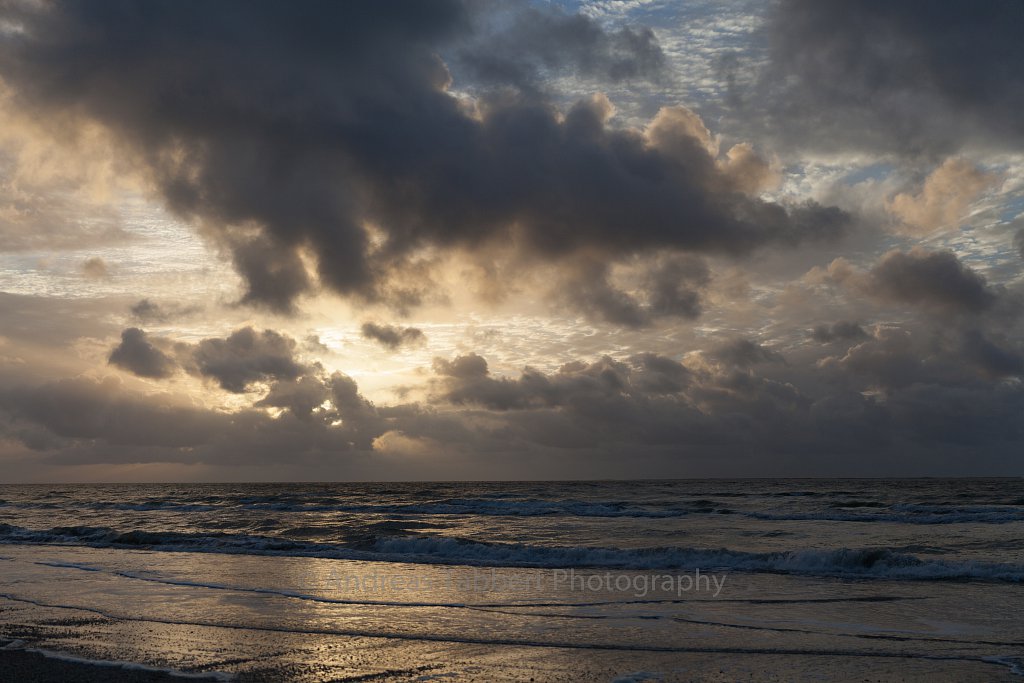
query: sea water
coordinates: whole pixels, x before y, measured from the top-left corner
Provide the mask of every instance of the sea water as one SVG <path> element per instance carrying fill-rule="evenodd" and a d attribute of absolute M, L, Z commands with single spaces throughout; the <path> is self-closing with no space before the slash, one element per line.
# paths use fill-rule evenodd
<path fill-rule="evenodd" d="M 320 681 L 369 675 L 388 680 L 737 680 L 827 680 L 836 678 L 990 680 L 1016 679 L 1024 667 L 1024 479 L 826 480 L 819 479 L 481 483 L 2 486 L 0 495 L 0 635 L 73 656 L 275 680 Z"/>

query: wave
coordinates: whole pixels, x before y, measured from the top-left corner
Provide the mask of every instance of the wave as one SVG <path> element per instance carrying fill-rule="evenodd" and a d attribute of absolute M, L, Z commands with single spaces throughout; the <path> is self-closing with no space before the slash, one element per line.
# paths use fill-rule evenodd
<path fill-rule="evenodd" d="M 763 553 L 754 553 L 725 549 L 706 549 L 665 547 L 634 549 L 587 547 L 555 547 L 514 544 L 488 544 L 443 537 L 408 537 L 378 538 L 374 549 L 387 556 L 436 562 L 492 566 L 577 567 L 613 568 L 647 570 L 674 569 L 699 569 L 711 571 L 743 571 L 847 577 L 932 580 L 939 579 L 984 579 L 1013 582 L 1024 581 L 1024 565 L 936 560 L 923 560 L 915 556 L 886 549 L 863 549 L 809 550 Z"/>
<path fill-rule="evenodd" d="M 720 507 L 713 501 L 697 500 L 681 505 L 664 506 L 655 504 L 649 505 L 617 501 L 546 500 L 502 500 L 487 498 L 453 498 L 428 502 L 392 505 L 356 504 L 310 504 L 286 501 L 247 504 L 248 509 L 284 512 L 338 512 L 407 515 L 462 515 L 522 517 L 545 516 L 669 518 L 704 513 L 731 514 L 732 510 Z"/>
<path fill-rule="evenodd" d="M 446 565 L 549 568 L 607 568 L 635 570 L 685 570 L 762 572 L 833 577 L 924 580 L 982 580 L 1019 583 L 1024 581 L 1024 565 L 928 559 L 884 548 L 865 549 L 801 550 L 784 552 L 754 553 L 735 550 L 674 547 L 638 548 L 547 546 L 505 543 L 487 543 L 442 536 L 371 536 L 355 544 L 316 542 L 240 534 L 195 534 L 176 532 L 120 531 L 103 527 L 57 527 L 43 532 L 0 523 L 0 543 L 15 544 L 73 545 L 103 548 L 143 549 L 159 551 L 291 556 L 370 561 Z"/>
<path fill-rule="evenodd" d="M 1024 511 L 1007 507 L 992 506 L 956 507 L 905 504 L 892 506 L 886 511 L 861 511 L 867 505 L 848 506 L 844 504 L 836 504 L 833 508 L 857 508 L 847 511 L 836 509 L 819 511 L 797 512 L 788 511 L 744 512 L 745 516 L 755 519 L 769 521 L 817 521 L 872 522 L 933 525 L 966 523 L 985 524 L 1003 524 L 1024 521 Z"/>
<path fill-rule="evenodd" d="M 157 500 L 155 501 L 125 502 L 87 501 L 73 501 L 69 503 L 58 503 L 42 501 L 24 501 L 18 502 L 0 501 L 0 507 L 13 507 L 23 509 L 61 510 L 74 510 L 78 509 L 99 510 L 132 511 L 146 512 L 151 511 L 196 512 L 206 512 L 223 509 L 217 506 L 198 503 L 185 503 L 170 501 Z"/>
<path fill-rule="evenodd" d="M 81 509 L 129 511 L 205 512 L 216 511 L 245 510 L 288 513 L 334 513 L 441 516 L 463 515 L 524 517 L 547 516 L 665 518 L 681 517 L 693 514 L 733 514 L 732 510 L 721 506 L 713 500 L 699 499 L 678 503 L 635 503 L 620 501 L 604 501 L 523 499 L 509 500 L 498 497 L 486 498 L 451 498 L 418 503 L 382 504 L 343 502 L 336 499 L 302 499 L 263 496 L 229 500 L 190 503 L 168 500 L 146 500 L 130 502 L 81 501 L 66 507 Z M 60 509 L 66 506 L 45 502 L 1 503 L 0 504 L 23 508 Z"/>
<path fill-rule="evenodd" d="M 144 496 L 128 500 L 100 500 L 81 498 L 56 502 L 49 500 L 0 500 L 0 507 L 38 510 L 193 513 L 247 513 L 251 511 L 272 514 L 376 515 L 408 518 L 417 517 L 554 517 L 668 519 L 700 515 L 737 515 L 763 521 L 821 521 L 911 524 L 1002 524 L 1024 521 L 1023 500 L 1006 496 L 1001 500 L 967 505 L 949 500 L 938 502 L 897 503 L 847 491 L 814 491 L 796 490 L 757 494 L 722 491 L 691 494 L 680 498 L 663 495 L 637 500 L 576 497 L 559 498 L 527 498 L 521 493 L 486 493 L 480 496 L 442 497 L 435 491 L 401 499 L 376 499 L 358 495 L 292 493 L 265 495 Z M 740 495 L 775 499 L 773 504 L 758 506 L 734 499 Z M 826 493 L 832 501 L 819 500 Z"/>

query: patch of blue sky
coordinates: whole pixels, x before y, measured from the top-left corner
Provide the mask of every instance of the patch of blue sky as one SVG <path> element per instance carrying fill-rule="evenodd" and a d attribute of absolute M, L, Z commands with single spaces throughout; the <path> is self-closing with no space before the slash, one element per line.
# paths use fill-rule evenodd
<path fill-rule="evenodd" d="M 839 179 L 839 182 L 848 185 L 855 185 L 862 182 L 869 181 L 882 181 L 888 178 L 897 168 L 891 163 L 880 162 L 857 168 L 853 168 Z"/>
<path fill-rule="evenodd" d="M 1010 198 L 1004 202 L 1000 208 L 999 219 L 1003 222 L 1009 222 L 1014 221 L 1019 218 L 1024 217 L 1024 194 Z"/>

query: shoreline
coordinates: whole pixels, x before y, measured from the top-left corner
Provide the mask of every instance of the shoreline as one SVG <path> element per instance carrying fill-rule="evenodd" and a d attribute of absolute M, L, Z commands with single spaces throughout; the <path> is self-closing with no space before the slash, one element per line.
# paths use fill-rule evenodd
<path fill-rule="evenodd" d="M 108 683 L 112 678 L 112 670 L 116 670 L 116 680 L 125 683 L 180 683 L 184 681 L 203 681 L 210 682 L 232 680 L 228 675 L 215 673 L 195 674 L 165 670 L 128 662 L 90 660 L 63 653 L 31 648 L 22 649 L 22 645 L 18 641 L 0 640 L 0 679 L 30 681 L 36 683 Z"/>

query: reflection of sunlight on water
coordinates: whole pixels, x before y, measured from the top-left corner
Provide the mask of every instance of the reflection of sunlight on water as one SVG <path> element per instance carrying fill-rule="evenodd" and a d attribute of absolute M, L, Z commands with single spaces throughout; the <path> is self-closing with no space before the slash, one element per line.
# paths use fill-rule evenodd
<path fill-rule="evenodd" d="M 600 679 L 595 673 L 579 673 L 603 656 L 602 666 L 642 668 L 639 664 L 686 664 L 690 672 L 702 679 L 701 653 L 717 653 L 708 672 L 735 665 L 734 658 L 752 666 L 757 657 L 778 657 L 772 663 L 799 678 L 830 652 L 855 653 L 853 659 L 830 659 L 829 666 L 873 665 L 870 657 L 897 658 L 902 671 L 919 660 L 922 667 L 962 667 L 963 680 L 973 672 L 1001 673 L 978 658 L 1012 653 L 1010 645 L 974 643 L 1016 638 L 1019 626 L 1003 607 L 1014 607 L 1020 597 L 1012 586 L 902 583 L 845 583 L 794 576 L 729 574 L 729 589 L 719 600 L 705 595 L 650 592 L 640 601 L 629 592 L 578 592 L 556 585 L 552 570 L 423 565 L 282 557 L 222 556 L 76 548 L 11 548 L 5 565 L 4 592 L 13 580 L 20 598 L 54 603 L 53 581 L 62 583 L 61 604 L 91 608 L 114 618 L 101 624 L 66 625 L 42 645 L 88 657 L 143 662 L 189 670 L 270 671 L 272 680 L 319 681 L 421 667 L 458 676 L 471 663 L 482 680 L 528 675 L 547 681 L 560 671 L 562 680 Z M 20 618 L 27 623 L 73 615 L 22 602 Z M 376 578 L 359 590 L 344 577 Z M 950 613 L 965 614 L 964 623 L 950 623 Z M 487 583 L 516 576 L 519 582 Z"/>
<path fill-rule="evenodd" d="M 0 487 L 0 520 L 33 531 L 84 524 L 83 533 L 95 539 L 95 528 L 136 529 L 133 548 L 5 544 L 0 555 L 0 592 L 18 599 L 0 598 L 0 636 L 22 628 L 30 640 L 44 633 L 44 647 L 88 657 L 184 668 L 266 673 L 262 680 L 324 681 L 375 675 L 385 680 L 416 680 L 392 671 L 464 675 L 472 664 L 476 680 L 610 680 L 610 673 L 689 666 L 683 679 L 762 680 L 765 671 L 785 671 L 787 679 L 956 680 L 1006 680 L 1006 668 L 982 658 L 1015 657 L 1021 637 L 1021 595 L 1016 581 L 910 579 L 921 562 L 967 563 L 973 576 L 984 577 L 986 563 L 1018 563 L 1019 533 L 1014 520 L 971 526 L 971 547 L 948 524 L 922 520 L 941 508 L 956 516 L 1017 515 L 1006 502 L 1020 498 L 1019 486 L 1008 480 L 947 480 L 699 481 L 482 484 L 352 484 L 46 487 Z M 835 573 L 869 571 L 873 580 L 839 579 Z M 327 552 L 362 560 L 320 557 Z M 899 550 L 890 559 L 876 548 Z M 906 555 L 908 544 L 927 549 Z M 58 507 L 36 507 L 60 499 Z"/>

